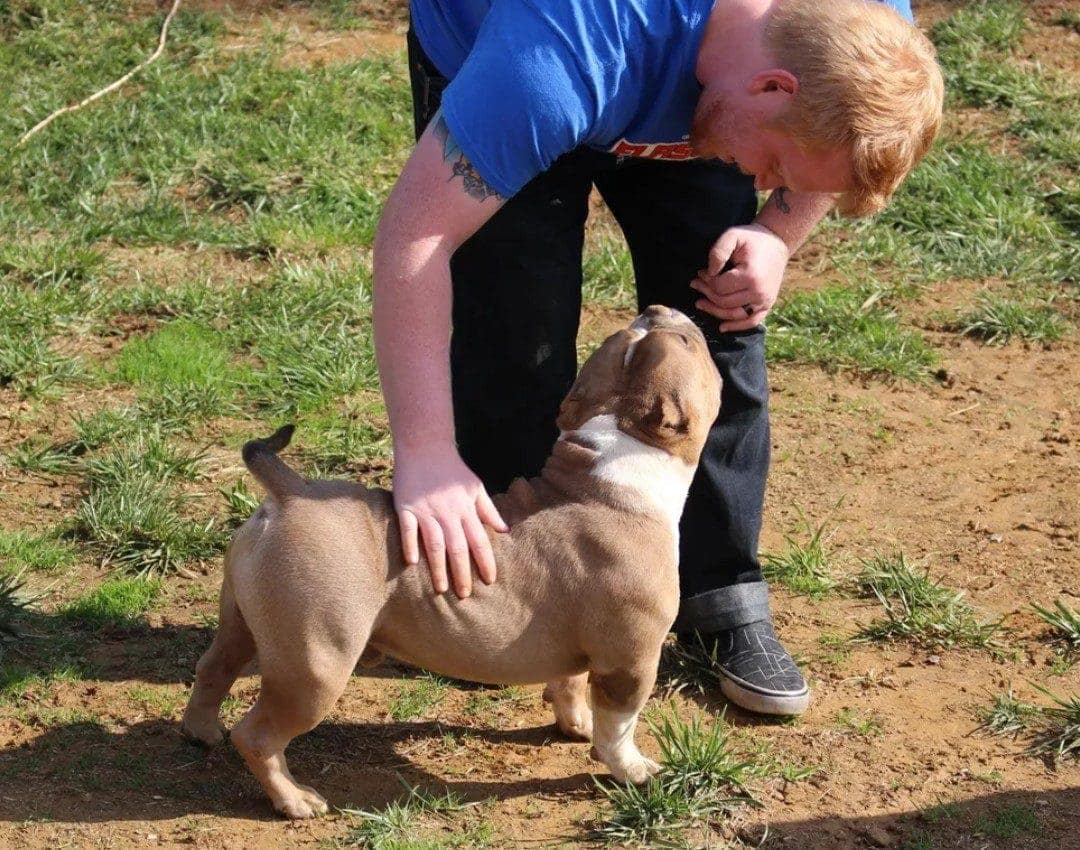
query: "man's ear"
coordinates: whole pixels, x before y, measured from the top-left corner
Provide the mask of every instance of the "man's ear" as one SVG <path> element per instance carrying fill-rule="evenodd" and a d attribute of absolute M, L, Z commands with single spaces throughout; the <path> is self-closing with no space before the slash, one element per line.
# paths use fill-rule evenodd
<path fill-rule="evenodd" d="M 758 72 L 750 80 L 747 87 L 748 94 L 780 93 L 792 96 L 798 92 L 799 84 L 797 77 L 787 70 L 780 68 L 774 68 Z"/>

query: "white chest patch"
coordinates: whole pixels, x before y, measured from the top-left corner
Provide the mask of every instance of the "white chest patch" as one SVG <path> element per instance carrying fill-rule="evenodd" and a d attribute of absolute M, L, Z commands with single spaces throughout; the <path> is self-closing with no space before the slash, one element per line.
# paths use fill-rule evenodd
<path fill-rule="evenodd" d="M 624 494 L 633 510 L 664 519 L 671 529 L 675 539 L 676 561 L 678 550 L 678 525 L 695 468 L 659 448 L 648 445 L 618 429 L 615 416 L 608 414 L 594 417 L 583 424 L 575 433 L 588 433 L 590 443 L 600 453 L 600 458 L 592 470 L 592 474 L 616 486 Z"/>

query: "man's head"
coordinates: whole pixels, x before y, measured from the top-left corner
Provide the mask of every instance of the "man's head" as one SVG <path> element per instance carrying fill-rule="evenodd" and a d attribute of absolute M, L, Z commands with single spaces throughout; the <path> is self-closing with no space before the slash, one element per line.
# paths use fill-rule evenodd
<path fill-rule="evenodd" d="M 742 170 L 755 176 L 755 184 L 760 191 L 786 186 L 794 190 L 838 193 L 841 212 L 855 216 L 879 211 L 933 141 L 940 124 L 944 87 L 932 45 L 919 31 L 884 4 L 870 0 L 773 0 L 763 17 L 754 20 L 755 40 L 736 47 L 742 64 L 736 73 L 734 62 L 704 63 L 716 70 L 703 78 L 704 88 L 694 119 L 690 142 L 697 153 L 737 163 Z M 722 32 L 719 43 L 704 42 L 702 49 L 724 49 Z"/>

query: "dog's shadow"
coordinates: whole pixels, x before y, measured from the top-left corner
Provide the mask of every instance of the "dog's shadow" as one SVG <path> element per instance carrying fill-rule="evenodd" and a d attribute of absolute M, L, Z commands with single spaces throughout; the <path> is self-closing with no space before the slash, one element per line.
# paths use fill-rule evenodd
<path fill-rule="evenodd" d="M 68 822 L 169 819 L 205 812 L 225 817 L 263 820 L 275 817 L 263 792 L 229 741 L 209 749 L 183 738 L 177 721 L 152 719 L 115 729 L 96 721 L 80 721 L 53 727 L 29 743 L 0 749 L 0 819 L 15 821 L 47 819 Z M 467 801 L 512 798 L 541 792 L 588 796 L 594 786 L 590 774 L 582 772 L 553 779 L 522 778 L 500 779 L 456 778 L 427 771 L 408 756 L 409 751 L 429 745 L 437 749 L 445 736 L 468 737 L 492 745 L 586 747 L 563 740 L 553 726 L 511 729 L 472 727 L 430 722 L 325 722 L 289 747 L 290 766 L 299 780 L 317 787 L 334 807 L 379 808 L 403 795 L 406 785 L 441 791 L 447 789 Z M 484 772 L 486 776 L 505 774 L 497 764 Z M 450 773 L 455 757 L 445 759 Z"/>

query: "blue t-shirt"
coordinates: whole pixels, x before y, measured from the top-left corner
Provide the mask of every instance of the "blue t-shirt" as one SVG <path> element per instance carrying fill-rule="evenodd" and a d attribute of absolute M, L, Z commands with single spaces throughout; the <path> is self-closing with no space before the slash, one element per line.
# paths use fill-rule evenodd
<path fill-rule="evenodd" d="M 687 141 L 692 118 L 701 90 L 695 73 L 698 50 L 715 0 L 411 0 L 412 24 L 420 44 L 436 67 L 451 81 L 443 94 L 442 108 L 450 133 L 483 178 L 500 194 L 508 198 L 567 151 L 584 146 L 621 155 L 673 160 L 694 158 Z M 911 21 L 910 0 L 883 0 Z"/>

